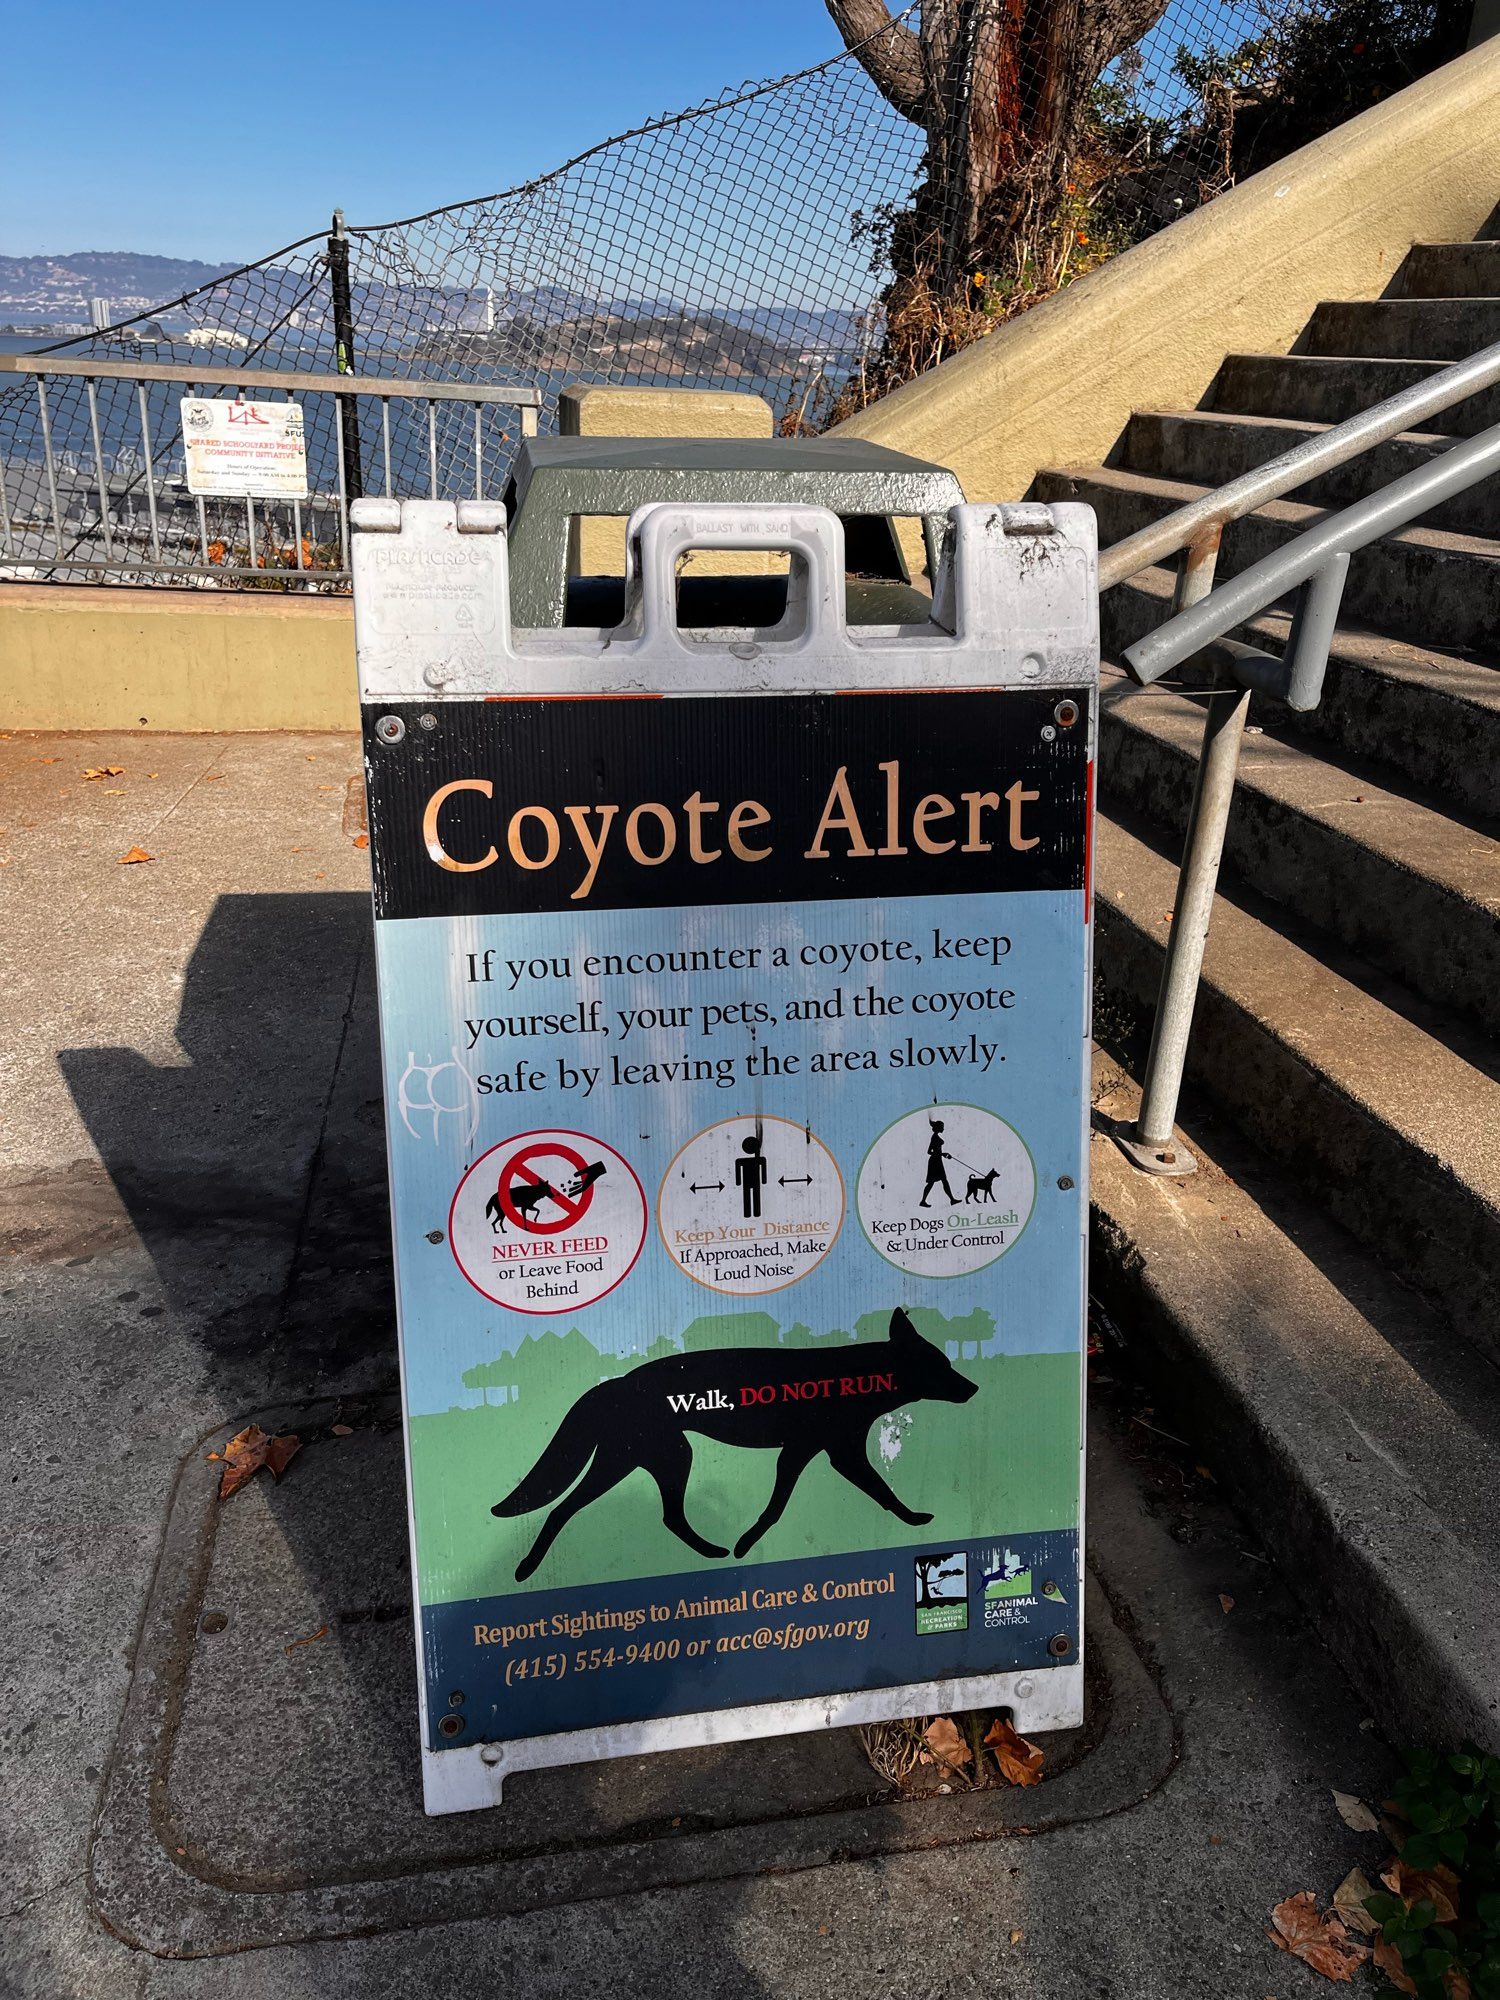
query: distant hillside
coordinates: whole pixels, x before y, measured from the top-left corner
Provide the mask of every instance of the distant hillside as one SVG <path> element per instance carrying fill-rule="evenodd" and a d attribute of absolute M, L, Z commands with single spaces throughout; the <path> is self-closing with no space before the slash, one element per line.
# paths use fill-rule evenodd
<path fill-rule="evenodd" d="M 0 319 L 87 319 L 89 298 L 102 296 L 114 302 L 119 318 L 175 298 L 238 267 L 230 263 L 217 264 L 131 252 L 84 251 L 50 256 L 13 257 L 0 255 Z"/>

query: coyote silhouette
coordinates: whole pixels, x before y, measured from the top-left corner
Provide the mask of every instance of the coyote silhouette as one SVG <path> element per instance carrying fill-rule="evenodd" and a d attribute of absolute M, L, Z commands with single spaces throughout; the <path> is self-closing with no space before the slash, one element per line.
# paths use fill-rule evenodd
<path fill-rule="evenodd" d="M 639 1467 L 649 1472 L 661 1491 L 663 1525 L 697 1553 L 716 1558 L 729 1552 L 696 1532 L 685 1515 L 685 1494 L 692 1464 L 691 1432 L 740 1447 L 779 1450 L 773 1490 L 760 1516 L 736 1541 L 734 1555 L 743 1558 L 781 1517 L 801 1475 L 820 1452 L 855 1487 L 908 1525 L 926 1524 L 933 1516 L 907 1508 L 866 1455 L 868 1429 L 879 1416 L 918 1400 L 965 1403 L 978 1391 L 898 1308 L 891 1316 L 888 1339 L 825 1350 L 765 1346 L 686 1353 L 650 1361 L 588 1390 L 572 1405 L 534 1466 L 491 1512 L 498 1517 L 516 1517 L 557 1501 L 514 1574 L 519 1582 L 535 1573 L 566 1523 Z"/>

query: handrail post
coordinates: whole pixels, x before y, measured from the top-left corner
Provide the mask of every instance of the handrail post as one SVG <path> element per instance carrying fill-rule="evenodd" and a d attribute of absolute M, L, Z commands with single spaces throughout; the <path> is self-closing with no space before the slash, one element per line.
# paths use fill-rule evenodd
<path fill-rule="evenodd" d="M 353 308 L 349 266 L 349 242 L 342 209 L 335 209 L 327 249 L 333 310 L 336 373 L 351 376 L 355 373 Z M 338 398 L 343 460 L 343 475 L 348 501 L 363 497 L 362 465 L 357 402 L 353 396 Z"/>
<path fill-rule="evenodd" d="M 1203 742 L 1187 826 L 1138 1119 L 1133 1128 L 1116 1133 L 1117 1142 L 1134 1162 L 1151 1173 L 1180 1177 L 1196 1172 L 1197 1162 L 1188 1150 L 1173 1140 L 1174 1123 L 1228 819 L 1234 793 L 1250 691 L 1213 689 L 1208 694 Z M 1174 612 L 1188 609 L 1212 591 L 1223 529 L 1215 524 L 1184 550 L 1174 600 Z"/>

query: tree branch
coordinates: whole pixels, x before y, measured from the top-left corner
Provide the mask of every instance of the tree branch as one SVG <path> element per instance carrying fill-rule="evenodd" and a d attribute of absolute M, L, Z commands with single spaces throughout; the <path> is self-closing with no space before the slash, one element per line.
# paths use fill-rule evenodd
<path fill-rule="evenodd" d="M 925 97 L 923 69 L 918 38 L 907 25 L 892 21 L 883 0 L 825 0 L 826 6 L 845 43 L 883 95 L 904 116 L 917 123 L 924 124 Z"/>

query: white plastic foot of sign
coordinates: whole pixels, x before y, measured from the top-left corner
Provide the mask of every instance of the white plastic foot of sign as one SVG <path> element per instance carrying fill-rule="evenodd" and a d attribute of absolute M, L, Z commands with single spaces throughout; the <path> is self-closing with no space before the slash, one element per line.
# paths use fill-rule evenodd
<path fill-rule="evenodd" d="M 473 1746 L 461 1751 L 424 1753 L 425 1810 L 431 1816 L 498 1806 L 507 1777 L 529 1770 L 832 1728 L 852 1727 L 890 1718 L 893 1710 L 886 1690 L 829 1695 L 820 1699 L 657 1719 L 598 1730 L 585 1743 L 575 1734 Z M 1074 1664 L 990 1678 L 922 1684 L 903 1690 L 910 1703 L 902 1712 L 916 1715 L 961 1713 L 978 1708 L 1009 1712 L 1016 1731 L 1028 1738 L 1083 1725 L 1083 1665 Z"/>

